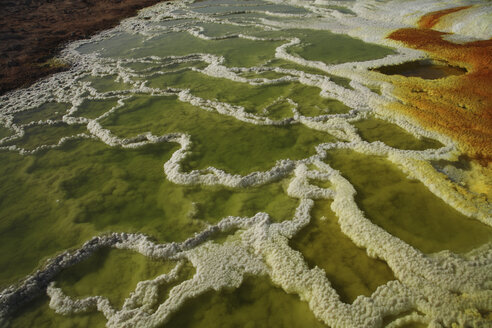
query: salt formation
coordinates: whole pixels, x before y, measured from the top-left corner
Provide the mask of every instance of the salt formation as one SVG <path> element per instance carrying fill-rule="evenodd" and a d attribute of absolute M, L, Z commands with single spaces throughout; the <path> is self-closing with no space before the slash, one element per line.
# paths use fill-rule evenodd
<path fill-rule="evenodd" d="M 398 46 L 384 38 L 389 31 L 415 22 L 426 12 L 454 6 L 454 2 L 422 1 L 408 2 L 394 1 L 385 2 L 373 1 L 344 2 L 334 1 L 290 1 L 292 12 L 285 12 L 273 4 L 257 10 L 257 5 L 233 1 L 216 4 L 212 1 L 193 4 L 190 0 L 162 3 L 142 11 L 137 17 L 123 21 L 121 25 L 85 41 L 71 43 L 63 53 L 64 58 L 75 65 L 70 71 L 57 74 L 26 89 L 13 92 L 1 98 L 0 123 L 13 133 L 0 140 L 0 149 L 28 155 L 59 146 L 74 138 L 95 138 L 111 147 L 136 148 L 155 143 L 174 143 L 180 147 L 163 165 L 164 177 L 175 184 L 221 186 L 240 189 L 268 184 L 286 178 L 290 179 L 286 194 L 300 201 L 293 219 L 273 223 L 267 213 L 260 212 L 251 217 L 227 217 L 183 242 L 158 244 L 141 234 L 116 233 L 95 237 L 76 250 L 66 252 L 48 261 L 42 268 L 19 284 L 3 290 L 0 295 L 0 320 L 8 321 L 12 313 L 40 294 L 47 293 L 52 310 L 63 315 L 99 311 L 107 318 L 107 327 L 156 327 L 166 323 L 187 301 L 208 291 L 238 288 L 246 275 L 266 275 L 287 293 L 294 293 L 307 303 L 316 317 L 331 327 L 381 327 L 384 319 L 391 316 L 399 317 L 387 326 L 398 327 L 415 322 L 437 327 L 489 325 L 491 321 L 479 313 L 492 311 L 492 243 L 460 256 L 449 252 L 427 255 L 374 224 L 364 215 L 354 199 L 356 191 L 349 181 L 324 161 L 331 149 L 346 149 L 388 159 L 413 179 L 420 181 L 433 193 L 452 207 L 470 218 L 492 226 L 491 205 L 448 179 L 431 165 L 432 161 L 457 159 L 459 148 L 450 138 L 423 129 L 410 119 L 389 111 L 385 105 L 393 101 L 391 84 L 371 79 L 370 68 L 425 58 L 423 53 L 402 48 L 382 59 L 336 64 L 307 60 L 289 50 L 303 43 L 296 37 L 272 37 L 244 32 L 211 36 L 196 23 L 209 23 L 254 28 L 273 33 L 305 24 L 314 29 L 327 29 L 385 45 Z M 214 167 L 186 172 L 182 163 L 192 154 L 192 138 L 185 130 L 157 136 L 149 132 L 129 138 L 120 137 L 102 124 L 103 120 L 122 109 L 134 94 L 152 96 L 174 96 L 179 101 L 216 114 L 231 117 L 246 124 L 285 126 L 301 125 L 333 136 L 338 141 L 317 145 L 315 155 L 299 160 L 282 159 L 265 171 L 257 171 L 246 175 L 232 174 Z M 289 246 L 288 241 L 311 221 L 310 212 L 316 199 L 333 200 L 331 207 L 337 216 L 342 232 L 370 256 L 385 261 L 398 279 L 381 286 L 369 297 L 359 296 L 352 305 L 343 303 L 322 269 L 308 267 L 302 255 Z M 158 88 L 149 86 L 148 79 L 190 70 L 206 76 L 256 86 L 296 83 L 320 89 L 320 97 L 335 99 L 352 108 L 348 113 L 307 116 L 301 114 L 298 103 L 289 98 L 284 100 L 290 105 L 292 116 L 279 120 L 248 111 L 245 107 L 195 95 L 193 89 L 170 87 Z M 134 250 L 150 258 L 176 260 L 176 267 L 169 273 L 140 283 L 119 310 L 106 298 L 96 295 L 81 299 L 70 297 L 56 284 L 57 273 L 84 260 L 100 249 L 106 247 Z M 170 33 L 186 33 L 205 42 L 235 39 L 283 43 L 275 49 L 275 58 L 326 73 L 351 79 L 350 88 L 339 85 L 326 75 L 265 64 L 251 67 L 229 67 L 224 57 L 215 54 L 197 52 L 184 55 L 131 57 L 125 56 L 107 56 L 89 48 L 117 36 L 136 37 L 141 44 Z M 366 119 L 370 114 L 398 125 L 417 137 L 431 137 L 445 144 L 442 148 L 417 151 L 396 149 L 378 141 L 370 143 L 362 139 L 353 123 Z M 27 149 L 20 142 L 27 127 L 60 124 L 87 126 L 87 133 L 61 137 L 56 143 Z M 30 111 L 50 101 L 72 105 L 59 121 L 45 120 L 23 124 L 13 122 L 17 113 Z M 468 11 L 469 17 L 478 17 L 473 29 L 458 28 L 451 17 L 442 24 L 442 29 L 478 38 L 490 37 L 489 31 L 479 28 L 490 15 L 490 6 L 478 5 Z M 84 100 L 117 99 L 117 104 L 96 118 L 81 117 L 78 113 Z M 157 305 L 157 287 L 177 281 L 185 262 L 197 269 L 195 275 L 173 287 L 164 303 Z M 121 90 L 100 91 L 86 78 L 110 77 L 129 86 Z M 269 73 L 283 75 L 279 78 L 245 78 L 242 73 Z M 235 234 L 239 237 L 215 244 L 213 237 L 220 232 Z M 233 18 L 237 10 L 229 7 L 242 6 L 240 13 L 250 15 L 242 20 Z M 313 185 L 311 180 L 330 182 L 329 189 Z M 381 95 L 371 91 L 366 85 L 379 84 Z M 219 10 L 220 14 L 201 12 L 200 7 Z M 346 13 L 328 6 L 344 6 L 352 13 Z M 135 64 L 148 65 L 146 69 L 139 70 L 131 68 Z"/>

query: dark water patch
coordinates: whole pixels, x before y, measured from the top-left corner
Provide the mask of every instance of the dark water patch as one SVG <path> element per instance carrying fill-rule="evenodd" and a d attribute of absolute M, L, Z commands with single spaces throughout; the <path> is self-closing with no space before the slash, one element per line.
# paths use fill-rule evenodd
<path fill-rule="evenodd" d="M 479 309 L 480 316 L 484 319 L 489 320 L 491 323 L 492 321 L 492 311 L 480 310 Z"/>
<path fill-rule="evenodd" d="M 492 199 L 492 178 L 489 173 L 489 169 L 483 166 L 477 161 L 472 159 L 465 155 L 461 155 L 457 160 L 451 161 L 444 160 L 432 161 L 431 163 L 436 170 L 446 175 L 448 179 L 462 187 L 463 187 L 470 191 L 474 198 L 479 199 L 485 202 L 490 202 Z"/>
<path fill-rule="evenodd" d="M 445 62 L 430 60 L 420 60 L 416 61 L 401 63 L 403 64 L 383 66 L 373 70 L 388 75 L 400 75 L 408 77 L 418 77 L 431 80 L 443 78 L 450 76 L 466 74 L 467 70 L 464 68 L 450 65 Z"/>

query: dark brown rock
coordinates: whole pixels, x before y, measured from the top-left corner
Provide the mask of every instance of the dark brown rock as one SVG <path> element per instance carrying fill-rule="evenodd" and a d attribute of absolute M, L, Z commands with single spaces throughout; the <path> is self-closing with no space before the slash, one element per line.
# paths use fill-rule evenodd
<path fill-rule="evenodd" d="M 65 43 L 86 37 L 117 25 L 121 19 L 135 15 L 137 10 L 161 2 L 157 0 L 18 0 L 0 0 L 0 10 L 3 14 L 0 26 L 0 76 L 0 95 L 16 88 L 28 86 L 40 78 L 67 68 L 60 66 L 52 67 L 39 65 L 55 55 Z"/>

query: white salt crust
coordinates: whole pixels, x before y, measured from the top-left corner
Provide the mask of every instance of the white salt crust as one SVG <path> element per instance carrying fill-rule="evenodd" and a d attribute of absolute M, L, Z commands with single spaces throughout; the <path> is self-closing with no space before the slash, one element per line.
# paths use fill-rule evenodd
<path fill-rule="evenodd" d="M 431 192 L 468 217 L 492 226 L 490 204 L 456 188 L 456 184 L 432 167 L 431 160 L 456 160 L 460 150 L 449 138 L 424 130 L 411 120 L 388 111 L 384 105 L 395 100 L 387 83 L 378 81 L 371 68 L 425 58 L 422 52 L 398 48 L 397 53 L 378 60 L 332 65 L 307 60 L 289 53 L 288 48 L 301 43 L 297 38 L 270 39 L 244 33 L 210 37 L 196 22 L 225 24 L 274 30 L 303 26 L 315 29 L 327 29 L 384 45 L 398 46 L 384 38 L 386 34 L 396 28 L 414 25 L 423 13 L 457 6 L 456 2 L 423 0 L 407 2 L 395 1 L 294 1 L 270 1 L 304 9 L 304 13 L 285 13 L 281 7 L 260 10 L 250 3 L 238 12 L 234 1 L 220 5 L 221 15 L 201 13 L 197 8 L 207 8 L 208 2 L 193 6 L 191 1 L 173 1 L 142 10 L 137 17 L 125 20 L 117 27 L 86 40 L 72 43 L 63 51 L 62 58 L 74 64 L 72 69 L 45 79 L 26 89 L 14 91 L 0 98 L 0 124 L 12 131 L 12 135 L 0 140 L 1 149 L 27 154 L 58 147 L 73 138 L 94 138 L 112 147 L 135 148 L 151 143 L 169 142 L 178 143 L 180 147 L 163 166 L 166 178 L 175 183 L 186 185 L 219 185 L 235 188 L 254 187 L 289 178 L 288 195 L 300 201 L 294 218 L 278 223 L 272 223 L 267 213 L 259 213 L 250 218 L 228 217 L 181 243 L 156 244 L 142 234 L 114 233 L 94 238 L 75 251 L 66 252 L 48 261 L 43 268 L 0 293 L 0 324 L 7 321 L 11 313 L 45 291 L 50 298 L 50 307 L 58 313 L 67 315 L 99 310 L 108 320 L 107 327 L 156 327 L 166 323 L 186 301 L 210 290 L 238 288 L 246 275 L 268 275 L 274 284 L 306 301 L 316 317 L 331 327 L 381 327 L 383 318 L 401 315 L 387 326 L 397 327 L 418 321 L 431 327 L 485 326 L 491 323 L 479 313 L 492 310 L 492 243 L 487 244 L 465 255 L 443 252 L 427 255 L 393 236 L 366 218 L 354 200 L 355 190 L 349 181 L 323 161 L 330 149 L 350 149 L 368 155 L 385 157 L 410 177 L 423 183 Z M 231 174 L 213 167 L 185 172 L 181 164 L 191 152 L 191 137 L 182 130 L 160 136 L 145 133 L 132 138 L 120 138 L 101 125 L 100 120 L 118 113 L 132 95 L 174 96 L 179 101 L 221 115 L 229 116 L 247 124 L 278 125 L 302 124 L 311 129 L 326 132 L 339 141 L 317 145 L 315 155 L 301 160 L 280 159 L 270 170 L 245 175 Z M 290 248 L 288 241 L 310 221 L 310 211 L 316 199 L 330 199 L 342 231 L 358 246 L 366 249 L 368 255 L 385 261 L 398 279 L 381 286 L 369 297 L 360 296 L 350 305 L 342 302 L 321 268 L 309 269 L 301 253 Z M 173 88 L 161 89 L 148 87 L 145 81 L 149 77 L 183 71 L 188 69 L 213 77 L 253 85 L 264 85 L 288 82 L 320 88 L 320 97 L 333 98 L 353 109 L 348 113 L 309 117 L 301 115 L 295 102 L 286 98 L 292 109 L 292 117 L 280 120 L 247 112 L 243 107 L 196 96 L 192 90 Z M 166 57 L 152 56 L 132 59 L 105 57 L 94 51 L 83 55 L 76 48 L 123 34 L 132 35 L 144 41 L 171 32 L 186 32 L 195 37 L 208 41 L 238 38 L 261 41 L 284 41 L 276 50 L 274 57 L 350 79 L 351 90 L 336 84 L 327 76 L 268 66 L 250 67 L 228 67 L 223 57 L 205 53 Z M 177 261 L 173 270 L 154 279 L 140 282 L 119 310 L 101 295 L 79 299 L 67 296 L 56 284 L 56 276 L 62 269 L 75 265 L 103 247 L 130 249 L 149 257 Z M 442 148 L 417 151 L 395 149 L 382 143 L 364 141 L 352 123 L 366 119 L 369 114 L 396 124 L 418 137 L 431 137 L 445 144 Z M 490 32 L 483 25 L 491 11 L 490 6 L 479 3 L 471 9 L 447 19 L 440 29 L 461 34 L 454 39 L 490 37 Z M 26 149 L 15 142 L 24 136 L 26 127 L 55 124 L 86 125 L 87 133 L 63 137 L 55 144 Z M 50 101 L 71 103 L 62 120 L 33 122 L 23 125 L 14 123 L 14 113 L 32 110 Z M 95 119 L 79 117 L 78 110 L 87 99 L 117 99 L 117 104 Z M 169 296 L 155 311 L 158 286 L 178 282 L 184 263 L 189 263 L 197 270 L 193 277 L 178 284 L 171 289 Z M 127 84 L 129 89 L 101 92 L 83 78 L 115 76 L 115 81 Z M 261 73 L 270 71 L 284 75 L 279 79 L 245 78 L 240 73 Z M 213 243 L 213 236 L 220 232 L 232 233 L 238 230 L 240 238 L 228 239 L 223 244 Z M 329 182 L 329 189 L 310 184 L 312 180 Z M 149 64 L 149 69 L 131 70 L 130 64 Z M 376 84 L 383 94 L 377 95 L 365 86 Z M 331 5 L 346 7 L 352 14 L 325 7 Z M 248 19 L 236 20 L 233 13 L 251 14 Z M 208 65 L 202 69 L 191 66 L 199 61 Z M 183 68 L 168 68 L 185 64 Z M 454 23 L 463 19 L 464 25 Z"/>

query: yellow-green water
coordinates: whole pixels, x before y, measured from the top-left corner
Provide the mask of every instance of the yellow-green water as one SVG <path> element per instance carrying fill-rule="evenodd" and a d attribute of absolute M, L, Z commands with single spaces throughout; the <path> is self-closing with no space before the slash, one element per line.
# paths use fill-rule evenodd
<path fill-rule="evenodd" d="M 335 168 L 339 170 L 344 177 L 348 179 L 357 191 L 356 202 L 365 213 L 370 220 L 395 236 L 426 253 L 435 252 L 447 249 L 456 252 L 466 252 L 472 249 L 490 241 L 492 237 L 492 229 L 488 226 L 468 218 L 452 208 L 429 191 L 421 182 L 410 179 L 393 164 L 382 157 L 364 155 L 353 151 L 338 150 L 329 153 L 326 161 Z"/>
<path fill-rule="evenodd" d="M 94 312 L 85 314 L 79 314 L 71 316 L 70 317 L 55 313 L 54 311 L 49 308 L 49 297 L 43 296 L 32 302 L 24 309 L 14 314 L 14 319 L 10 322 L 10 327 L 14 328 L 35 327 L 49 327 L 72 328 L 92 327 L 97 328 L 105 327 L 106 320 L 102 314 L 98 312 Z"/>
<path fill-rule="evenodd" d="M 107 298 L 114 306 L 121 307 L 125 298 L 134 290 L 138 282 L 144 280 L 152 279 L 162 274 L 169 272 L 176 264 L 171 262 L 168 263 L 149 259 L 137 253 L 125 250 L 110 250 L 106 249 L 97 252 L 87 260 L 80 263 L 62 272 L 56 280 L 57 285 L 63 289 L 68 295 L 81 298 L 91 296 L 99 295 Z M 116 276 L 114 274 L 115 271 L 120 273 Z"/>
<path fill-rule="evenodd" d="M 111 231 L 147 233 L 162 242 L 183 240 L 205 227 L 207 223 L 213 223 L 225 216 L 251 216 L 260 211 L 267 211 L 274 220 L 282 221 L 292 217 L 298 200 L 286 196 L 281 181 L 260 187 L 237 190 L 221 187 L 180 186 L 172 183 L 163 177 L 162 165 L 176 148 L 169 144 L 150 145 L 136 150 L 124 150 L 109 147 L 94 141 L 75 141 L 68 143 L 61 148 L 33 156 L 24 156 L 5 152 L 1 154 L 2 166 L 1 184 L 4 191 L 0 211 L 2 218 L 2 264 L 1 281 L 4 285 L 26 275 L 38 265 L 39 261 L 64 249 L 76 246 L 95 235 Z"/>
<path fill-rule="evenodd" d="M 273 287 L 267 278 L 263 277 L 247 278 L 238 289 L 231 291 L 225 291 L 218 293 L 212 291 L 186 303 L 182 309 L 172 317 L 165 327 L 264 327 L 326 327 L 311 314 L 307 305 L 294 295 L 288 294 L 278 288 Z"/>
<path fill-rule="evenodd" d="M 435 140 L 423 137 L 418 139 L 398 126 L 380 119 L 372 118 L 368 118 L 354 124 L 363 139 L 370 142 L 377 141 L 381 141 L 389 146 L 400 149 L 417 150 L 429 149 L 442 147 L 441 143 Z"/>
<path fill-rule="evenodd" d="M 2 127 L 0 127 L 0 138 L 4 138 L 9 136 L 12 135 L 12 130 L 11 132 L 8 128 Z"/>
<path fill-rule="evenodd" d="M 102 37 L 71 50 L 73 58 L 84 62 L 57 83 L 42 85 L 45 89 L 1 98 L 0 139 L 13 135 L 16 128 L 23 131 L 0 145 L 0 287 L 18 283 L 59 253 L 77 248 L 92 237 L 115 232 L 145 234 L 155 243 L 170 245 L 184 241 L 231 216 L 241 223 L 261 212 L 268 213 L 268 220 L 214 232 L 203 247 L 204 240 L 179 252 L 177 258 L 151 258 L 129 250 L 105 248 L 57 275 L 53 281 L 72 300 L 96 295 L 107 297 L 118 312 L 139 282 L 169 272 L 179 260 L 186 262 L 176 281 L 159 285 L 155 303 L 146 315 L 155 315 L 172 295 L 184 295 L 188 282 L 201 280 L 207 268 L 192 255 L 210 246 L 240 248 L 230 251 L 239 258 L 219 258 L 214 270 L 233 281 L 236 273 L 245 278 L 238 288 L 217 284 L 182 302 L 169 316 L 148 326 L 183 327 L 324 327 L 330 319 L 333 327 L 347 325 L 347 321 L 338 321 L 340 308 L 359 311 L 360 300 L 370 308 L 377 287 L 400 285 L 389 265 L 360 247 L 340 229 L 339 217 L 330 209 L 338 187 L 326 178 L 306 177 L 306 185 L 334 191 L 325 200 L 301 190 L 301 196 L 289 190 L 302 160 L 310 170 L 322 170 L 314 164 L 314 156 L 330 164 L 356 189 L 355 204 L 371 222 L 425 254 L 448 250 L 462 255 L 492 241 L 492 228 L 460 213 L 418 181 L 410 179 L 388 159 L 333 147 L 324 158 L 316 146 L 340 141 L 331 130 L 343 130 L 343 125 L 315 130 L 296 120 L 296 111 L 312 123 L 329 124 L 328 115 L 337 120 L 353 119 L 361 107 L 350 108 L 353 98 L 369 101 L 351 84 L 350 75 L 332 65 L 380 59 L 397 53 L 392 49 L 324 29 L 299 28 L 299 22 L 313 24 L 323 15 L 303 16 L 311 10 L 290 5 L 226 0 L 188 4 L 179 2 L 159 5 L 163 16 L 149 12 Z M 270 263 L 267 251 L 245 239 L 253 224 L 258 230 L 251 238 L 265 239 L 283 249 L 273 227 L 288 227 L 302 202 L 299 198 L 316 199 L 305 226 L 297 228 L 286 248 L 302 256 L 306 269 L 296 263 L 298 271 L 286 281 L 320 269 L 338 295 L 323 313 L 314 311 L 321 297 L 286 288 Z M 44 291 L 36 299 L 16 309 L 7 319 L 11 327 L 104 327 L 108 320 L 99 311 L 65 316 L 54 312 Z M 444 146 L 436 140 L 415 137 L 400 127 L 369 114 L 364 119 L 351 123 L 365 142 L 379 141 L 398 149 L 420 151 Z M 414 306 L 371 321 L 374 328 L 417 310 Z M 280 47 L 296 37 L 302 42 L 285 50 L 287 55 L 312 62 L 306 66 L 278 55 Z M 255 276 L 248 264 L 237 264 L 246 254 L 263 264 Z M 223 179 L 200 184 L 186 178 L 213 174 Z M 321 6 L 348 15 L 355 15 L 351 9 L 338 5 Z M 182 159 L 175 159 L 181 148 L 185 136 L 191 142 Z M 174 134 L 176 138 L 156 141 L 159 136 Z M 299 77 L 310 73 L 309 84 Z M 176 172 L 168 168 L 173 164 L 180 166 Z M 437 314 L 429 304 L 429 316 Z M 280 68 L 296 73 L 271 71 Z M 270 176 L 264 173 L 278 165 Z M 372 87 L 374 97 L 382 94 Z M 416 323 L 404 327 L 421 327 Z"/>
<path fill-rule="evenodd" d="M 252 86 L 237 82 L 233 82 L 228 80 L 209 77 L 202 74 L 190 71 L 165 75 L 150 79 L 149 86 L 161 88 L 170 87 L 177 87 L 185 89 L 189 89 L 196 95 L 206 99 L 215 100 L 241 106 L 245 108 L 247 112 L 263 115 L 276 119 L 292 116 L 292 111 L 288 107 L 283 116 L 274 113 L 270 113 L 269 108 L 278 98 L 284 99 L 288 98 L 299 104 L 299 111 L 306 116 L 312 116 L 330 113 L 331 114 L 348 112 L 349 108 L 337 100 L 319 97 L 320 89 L 296 83 L 282 83 L 265 86 Z"/>
<path fill-rule="evenodd" d="M 25 124 L 32 122 L 37 122 L 37 121 L 50 119 L 51 120 L 57 120 L 61 119 L 63 115 L 67 110 L 69 108 L 69 104 L 65 103 L 45 103 L 38 108 L 30 111 L 26 111 L 20 112 L 14 116 L 14 123 Z"/>
<path fill-rule="evenodd" d="M 85 118 L 94 119 L 98 117 L 107 112 L 108 108 L 112 108 L 117 105 L 117 99 L 113 99 L 109 99 L 99 100 L 100 99 L 89 100 L 85 100 L 77 110 L 77 115 Z"/>
<path fill-rule="evenodd" d="M 369 258 L 364 250 L 355 246 L 351 240 L 341 232 L 335 215 L 330 208 L 330 201 L 318 201 L 311 214 L 312 218 L 310 224 L 298 233 L 291 241 L 291 246 L 301 252 L 311 267 L 317 266 L 323 269 L 331 283 L 337 291 L 344 302 L 351 303 L 360 295 L 370 296 L 375 291 L 377 287 L 395 278 L 389 267 L 382 261 Z"/>
<path fill-rule="evenodd" d="M 55 145 L 59 142 L 61 138 L 75 135 L 86 132 L 85 126 L 75 125 L 69 125 L 62 123 L 58 123 L 54 125 L 42 126 L 30 126 L 25 128 L 25 135 L 22 137 L 14 140 L 6 144 L 14 144 L 26 150 L 31 150 L 44 145 Z"/>
<path fill-rule="evenodd" d="M 131 137 L 149 131 L 156 135 L 174 132 L 184 132 L 189 133 L 194 144 L 190 158 L 186 160 L 184 165 L 187 169 L 204 168 L 212 166 L 234 173 L 244 174 L 259 170 L 265 170 L 271 167 L 277 160 L 288 158 L 293 159 L 299 159 L 307 157 L 315 153 L 315 146 L 323 142 L 328 142 L 335 139 L 321 132 L 312 131 L 302 125 L 290 126 L 262 126 L 244 123 L 232 118 L 201 110 L 193 106 L 181 103 L 174 97 L 137 97 L 127 101 L 127 105 L 118 110 L 113 114 L 101 121 L 102 125 L 121 137 Z M 227 156 L 216 156 L 219 154 L 227 154 Z"/>

